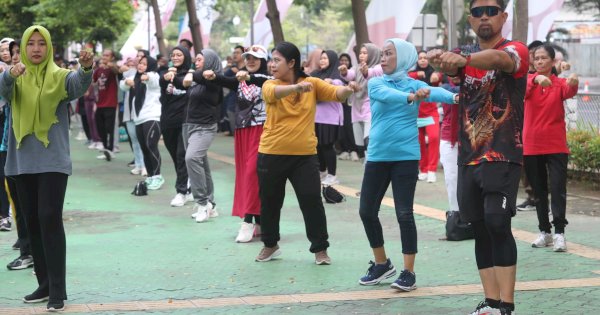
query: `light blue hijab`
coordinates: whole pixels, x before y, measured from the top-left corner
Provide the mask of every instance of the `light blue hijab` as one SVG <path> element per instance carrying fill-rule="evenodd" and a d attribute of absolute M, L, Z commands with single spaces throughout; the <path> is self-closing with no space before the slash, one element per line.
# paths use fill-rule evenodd
<path fill-rule="evenodd" d="M 389 42 L 395 46 L 396 52 L 397 63 L 395 71 L 391 74 L 383 74 L 384 80 L 397 82 L 409 78 L 408 72 L 415 67 L 418 59 L 418 54 L 416 49 L 413 44 L 401 39 L 397 38 L 392 38 L 385 41 L 386 45 Z"/>

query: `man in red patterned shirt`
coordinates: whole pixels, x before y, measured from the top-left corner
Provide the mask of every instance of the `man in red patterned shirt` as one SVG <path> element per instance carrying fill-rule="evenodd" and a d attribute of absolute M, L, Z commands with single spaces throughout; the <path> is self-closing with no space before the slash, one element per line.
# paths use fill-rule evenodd
<path fill-rule="evenodd" d="M 516 213 L 516 200 L 523 156 L 522 149 L 523 104 L 528 68 L 528 49 L 523 43 L 502 38 L 501 30 L 508 17 L 503 0 L 471 0 L 469 22 L 478 37 L 477 45 L 463 47 L 452 52 L 432 51 L 427 55 L 431 64 L 450 76 L 458 76 L 462 79 L 459 109 L 459 151 L 458 198 L 461 218 L 472 224 L 475 234 L 475 248 L 476 260 L 484 290 L 485 299 L 472 314 L 513 314 L 517 254 L 516 243 L 511 231 L 511 219 Z"/>

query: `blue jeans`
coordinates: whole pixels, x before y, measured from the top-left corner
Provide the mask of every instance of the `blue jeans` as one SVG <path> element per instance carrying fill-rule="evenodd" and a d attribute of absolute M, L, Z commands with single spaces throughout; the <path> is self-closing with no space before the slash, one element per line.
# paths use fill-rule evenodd
<path fill-rule="evenodd" d="M 126 128 L 130 138 L 134 155 L 135 168 L 141 169 L 145 167 L 143 153 L 137 136 L 135 123 L 131 120 L 126 122 L 125 123 Z"/>
<path fill-rule="evenodd" d="M 413 211 L 413 204 L 418 172 L 418 161 L 405 161 L 377 162 L 367 161 L 362 184 L 359 213 L 370 244 L 371 248 L 378 248 L 384 246 L 384 241 L 382 227 L 378 215 L 382 200 L 391 181 L 392 184 L 393 194 L 397 219 L 400 229 L 400 234 L 403 254 L 417 254 L 417 231 Z"/>

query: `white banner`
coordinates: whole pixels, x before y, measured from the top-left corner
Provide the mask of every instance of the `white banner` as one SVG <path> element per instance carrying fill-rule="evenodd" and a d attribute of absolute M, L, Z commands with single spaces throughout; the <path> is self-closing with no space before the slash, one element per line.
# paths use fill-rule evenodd
<path fill-rule="evenodd" d="M 265 0 L 261 0 L 253 19 L 254 23 L 254 44 L 258 44 L 263 46 L 268 49 L 273 39 L 270 22 L 266 15 L 268 11 L 266 2 Z M 276 2 L 280 17 L 280 21 L 284 20 L 290 7 L 294 0 L 277 0 Z M 250 37 L 251 35 L 250 31 L 249 31 L 244 41 L 244 46 L 249 47 L 252 42 Z"/>
<path fill-rule="evenodd" d="M 381 47 L 387 38 L 400 38 L 406 40 L 414 25 L 416 20 L 420 13 L 426 1 L 420 0 L 403 1 L 401 6 L 397 0 L 372 0 L 369 5 L 366 11 L 366 17 L 368 28 L 369 38 L 371 42 L 380 47 Z M 356 44 L 355 35 L 353 35 L 346 51 L 351 52 L 353 48 Z M 351 57 L 355 55 L 350 53 Z"/>
<path fill-rule="evenodd" d="M 133 32 L 120 50 L 123 60 L 131 57 L 135 57 L 138 49 L 147 49 L 153 57 L 159 53 L 158 48 L 158 43 L 155 35 L 156 31 L 156 25 L 152 8 L 150 6 L 150 10 L 144 10 L 147 12 L 138 12 L 135 17 L 137 25 Z M 158 0 L 161 21 L 163 30 L 167 24 L 172 14 L 176 4 L 176 0 Z M 147 17 L 149 13 L 151 17 Z"/>
<path fill-rule="evenodd" d="M 196 15 L 200 23 L 200 29 L 202 36 L 203 47 L 209 47 L 210 39 L 210 35 L 213 22 L 215 20 L 218 18 L 218 13 L 212 9 L 217 2 L 217 0 L 196 0 Z M 180 27 L 180 31 L 178 41 L 182 39 L 187 39 L 193 41 L 189 24 L 189 15 L 185 14 L 184 20 Z"/>
<path fill-rule="evenodd" d="M 527 44 L 535 40 L 546 41 L 546 37 L 551 28 L 554 21 L 561 9 L 564 2 L 564 0 L 529 0 L 528 5 L 529 16 Z M 510 0 L 505 11 L 508 13 L 508 19 L 502 30 L 503 36 L 510 39 L 512 36 L 513 12 L 513 0 Z"/>

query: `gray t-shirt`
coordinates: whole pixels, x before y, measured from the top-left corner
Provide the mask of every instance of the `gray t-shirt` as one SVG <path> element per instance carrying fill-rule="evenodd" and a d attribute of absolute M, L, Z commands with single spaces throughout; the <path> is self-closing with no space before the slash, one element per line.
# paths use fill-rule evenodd
<path fill-rule="evenodd" d="M 26 174 L 35 174 L 53 172 L 63 173 L 67 175 L 72 175 L 72 164 L 70 156 L 69 135 L 69 119 L 68 108 L 70 100 L 76 99 L 82 96 L 88 88 L 92 79 L 92 70 L 86 73 L 80 68 L 79 70 L 72 72 L 67 75 L 65 84 L 67 89 L 68 97 L 59 104 L 56 111 L 58 122 L 51 126 L 48 133 L 49 144 L 47 148 L 32 134 L 28 135 L 23 138 L 19 149 L 16 148 L 16 140 L 12 127 L 12 117 L 10 118 L 9 125 L 8 149 L 5 167 L 5 175 L 12 176 Z M 9 100 L 12 98 L 13 86 L 15 81 L 6 71 L 0 75 L 0 95 Z"/>

